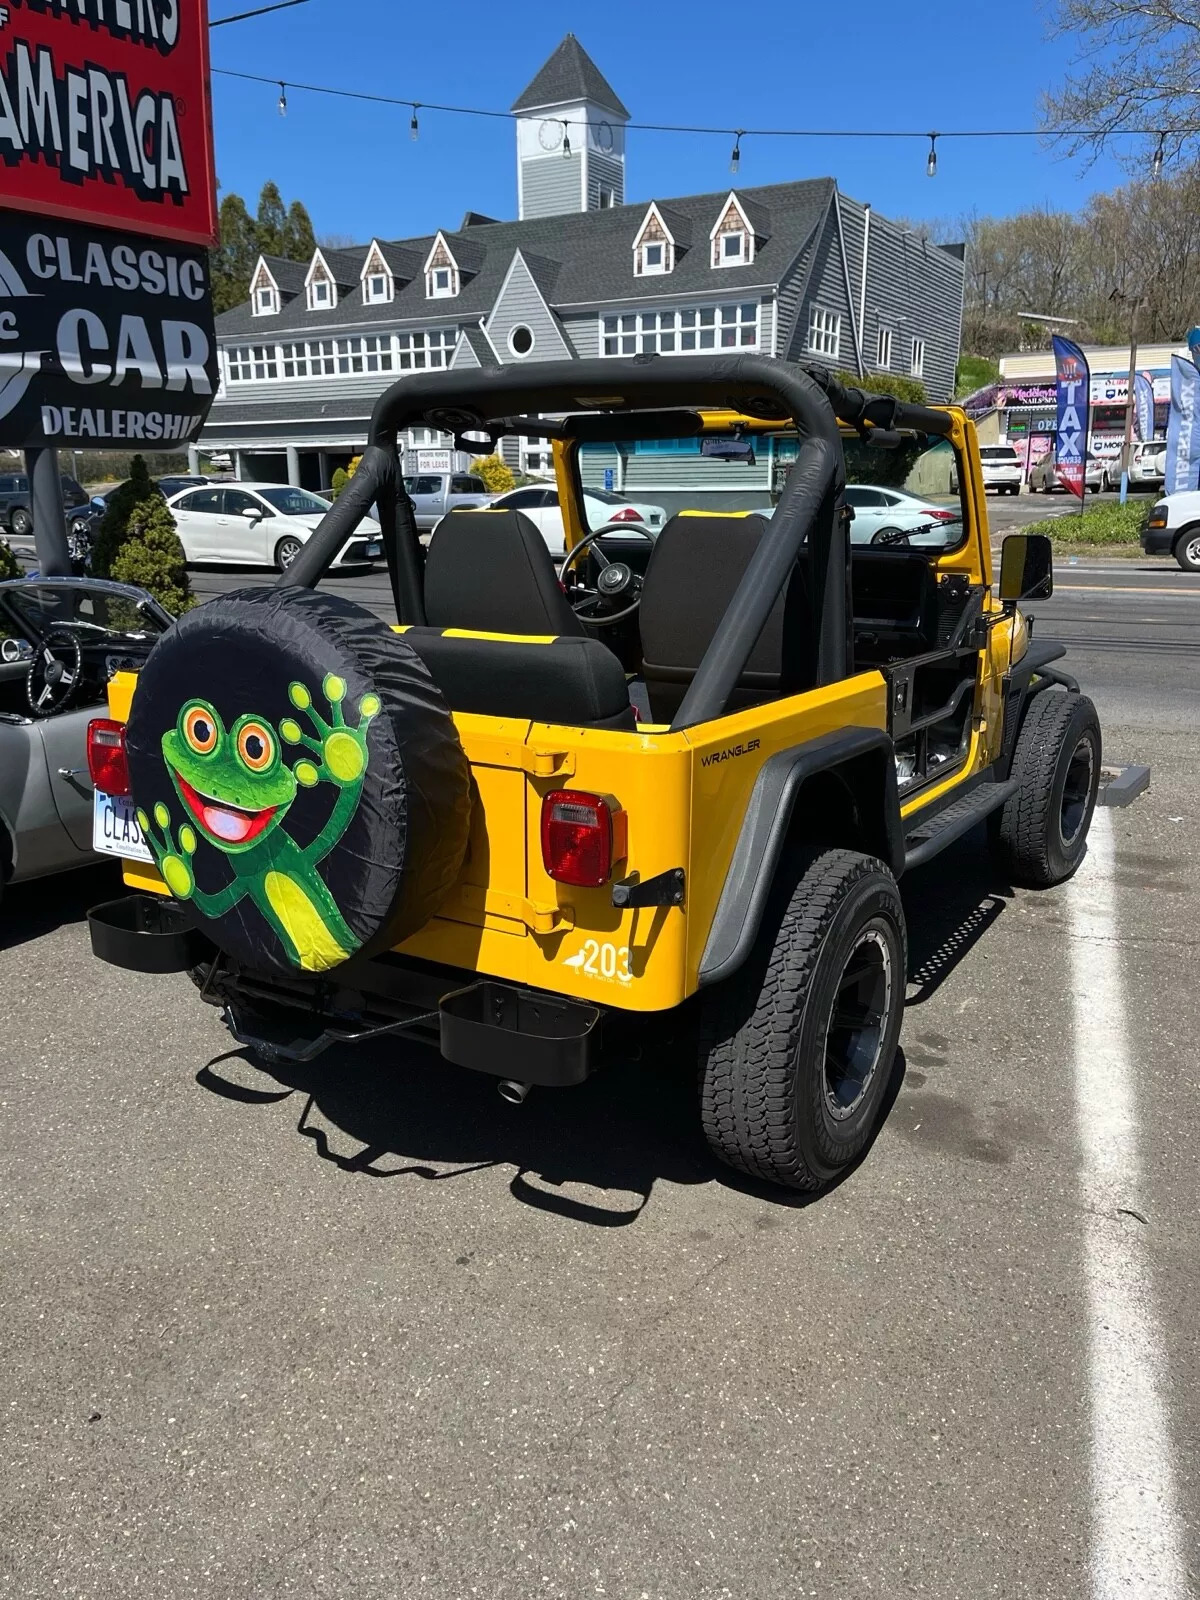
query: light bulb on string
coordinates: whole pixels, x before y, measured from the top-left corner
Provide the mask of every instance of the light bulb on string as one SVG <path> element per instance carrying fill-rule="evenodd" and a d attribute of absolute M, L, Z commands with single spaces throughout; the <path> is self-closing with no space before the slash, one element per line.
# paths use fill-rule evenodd
<path fill-rule="evenodd" d="M 280 116 L 286 117 L 287 109 L 286 84 L 280 81 L 280 92 L 278 100 L 278 109 Z"/>
<path fill-rule="evenodd" d="M 1159 133 L 1157 145 L 1152 157 L 1151 170 L 1151 177 L 1157 181 L 1161 176 L 1164 160 L 1165 133 Z"/>
<path fill-rule="evenodd" d="M 926 170 L 927 177 L 932 178 L 937 175 L 937 161 L 936 142 L 937 134 L 932 133 L 929 135 L 930 141 L 930 147 L 927 159 Z"/>
<path fill-rule="evenodd" d="M 569 128 L 567 123 L 563 121 L 563 141 L 562 154 L 565 159 L 569 159 L 572 154 L 569 133 Z"/>
<path fill-rule="evenodd" d="M 412 113 L 410 123 L 410 137 L 413 142 L 417 141 L 419 134 L 418 111 L 419 103 L 412 104 Z"/>
<path fill-rule="evenodd" d="M 735 175 L 738 173 L 741 159 L 740 142 L 742 135 L 742 130 L 735 130 L 735 143 L 731 154 L 730 165 L 730 172 Z"/>

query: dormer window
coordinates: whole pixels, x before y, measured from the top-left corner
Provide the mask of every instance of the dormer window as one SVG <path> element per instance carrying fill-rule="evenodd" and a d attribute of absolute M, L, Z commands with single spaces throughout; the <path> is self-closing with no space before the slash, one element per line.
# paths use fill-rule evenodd
<path fill-rule="evenodd" d="M 428 298 L 452 298 L 458 295 L 461 281 L 458 265 L 443 235 L 439 232 L 425 263 L 426 293 Z"/>
<path fill-rule="evenodd" d="M 429 297 L 435 298 L 448 297 L 454 297 L 457 292 L 454 269 L 448 266 L 440 266 L 432 269 L 429 274 Z"/>
<path fill-rule="evenodd" d="M 388 293 L 389 279 L 387 275 L 382 273 L 373 273 L 367 277 L 365 297 L 367 303 L 376 304 L 386 302 L 389 297 Z"/>
<path fill-rule="evenodd" d="M 268 284 L 257 289 L 255 297 L 254 311 L 256 315 L 268 315 L 276 313 L 278 309 L 276 290 Z"/>
<path fill-rule="evenodd" d="M 314 307 L 328 306 L 330 302 L 330 286 L 327 280 L 317 279 L 311 286 L 311 302 Z"/>
<path fill-rule="evenodd" d="M 657 205 L 651 204 L 634 239 L 634 271 L 637 276 L 665 275 L 674 271 L 676 247 L 675 239 Z"/>
<path fill-rule="evenodd" d="M 363 304 L 371 305 L 390 303 L 394 296 L 394 284 L 391 270 L 378 243 L 373 241 L 364 262 L 361 274 Z"/>
<path fill-rule="evenodd" d="M 648 275 L 665 274 L 671 270 L 670 257 L 670 248 L 665 241 L 647 241 L 639 247 L 638 271 L 640 275 Z"/>
<path fill-rule="evenodd" d="M 308 310 L 328 310 L 337 305 L 337 289 L 332 275 L 320 250 L 318 250 L 306 276 L 306 297 Z"/>
<path fill-rule="evenodd" d="M 736 194 L 731 194 L 710 236 L 711 246 L 711 264 L 714 268 L 735 267 L 752 263 L 755 253 L 755 231 Z"/>

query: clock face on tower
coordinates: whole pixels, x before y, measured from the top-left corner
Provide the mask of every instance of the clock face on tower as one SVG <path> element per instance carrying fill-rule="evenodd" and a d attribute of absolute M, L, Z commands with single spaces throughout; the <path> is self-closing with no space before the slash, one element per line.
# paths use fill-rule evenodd
<path fill-rule="evenodd" d="M 611 152 L 614 145 L 614 139 L 612 127 L 608 122 L 602 121 L 596 126 L 595 133 L 596 145 L 602 152 Z"/>
<path fill-rule="evenodd" d="M 538 131 L 538 137 L 542 148 L 549 152 L 556 150 L 561 146 L 564 135 L 562 122 L 549 119 L 542 122 Z"/>

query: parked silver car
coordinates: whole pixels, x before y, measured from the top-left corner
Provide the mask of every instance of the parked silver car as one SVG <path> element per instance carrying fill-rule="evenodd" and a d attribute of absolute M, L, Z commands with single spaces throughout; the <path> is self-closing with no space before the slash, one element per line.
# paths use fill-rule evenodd
<path fill-rule="evenodd" d="M 1031 493 L 1044 492 L 1067 492 L 1065 484 L 1059 476 L 1055 452 L 1051 449 L 1031 470 L 1029 476 L 1029 488 Z M 1112 463 L 1092 456 L 1087 459 L 1085 483 L 1088 492 L 1097 493 L 1108 486 L 1108 481 L 1111 475 Z"/>
<path fill-rule="evenodd" d="M 172 619 L 150 595 L 131 586 L 86 577 L 0 581 L 0 898 L 6 883 L 30 879 L 89 864 L 99 858 L 92 844 L 116 827 L 137 829 L 136 818 L 116 818 L 95 795 L 89 775 L 87 746 L 89 722 L 105 715 L 106 686 L 114 671 L 140 664 Z"/>

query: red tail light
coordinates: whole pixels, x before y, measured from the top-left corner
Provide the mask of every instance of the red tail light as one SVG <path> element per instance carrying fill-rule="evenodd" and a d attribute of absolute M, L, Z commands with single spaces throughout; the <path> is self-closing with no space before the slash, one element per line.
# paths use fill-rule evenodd
<path fill-rule="evenodd" d="M 549 876 L 556 881 L 579 887 L 599 887 L 609 880 L 614 863 L 622 859 L 626 852 L 626 813 L 607 798 L 584 792 L 561 790 L 548 793 L 543 800 L 541 818 L 541 842 L 544 867 Z"/>
<path fill-rule="evenodd" d="M 108 719 L 96 719 L 89 722 L 87 744 L 88 769 L 94 787 L 102 793 L 117 796 L 129 796 L 131 792 L 127 762 L 124 725 Z"/>
<path fill-rule="evenodd" d="M 933 509 L 927 514 L 934 520 L 938 521 L 949 522 L 961 520 L 961 513 L 949 510 Z"/>
<path fill-rule="evenodd" d="M 627 506 L 620 510 L 611 517 L 610 521 L 615 523 L 624 522 L 640 522 L 644 520 L 640 513 L 633 506 Z"/>

